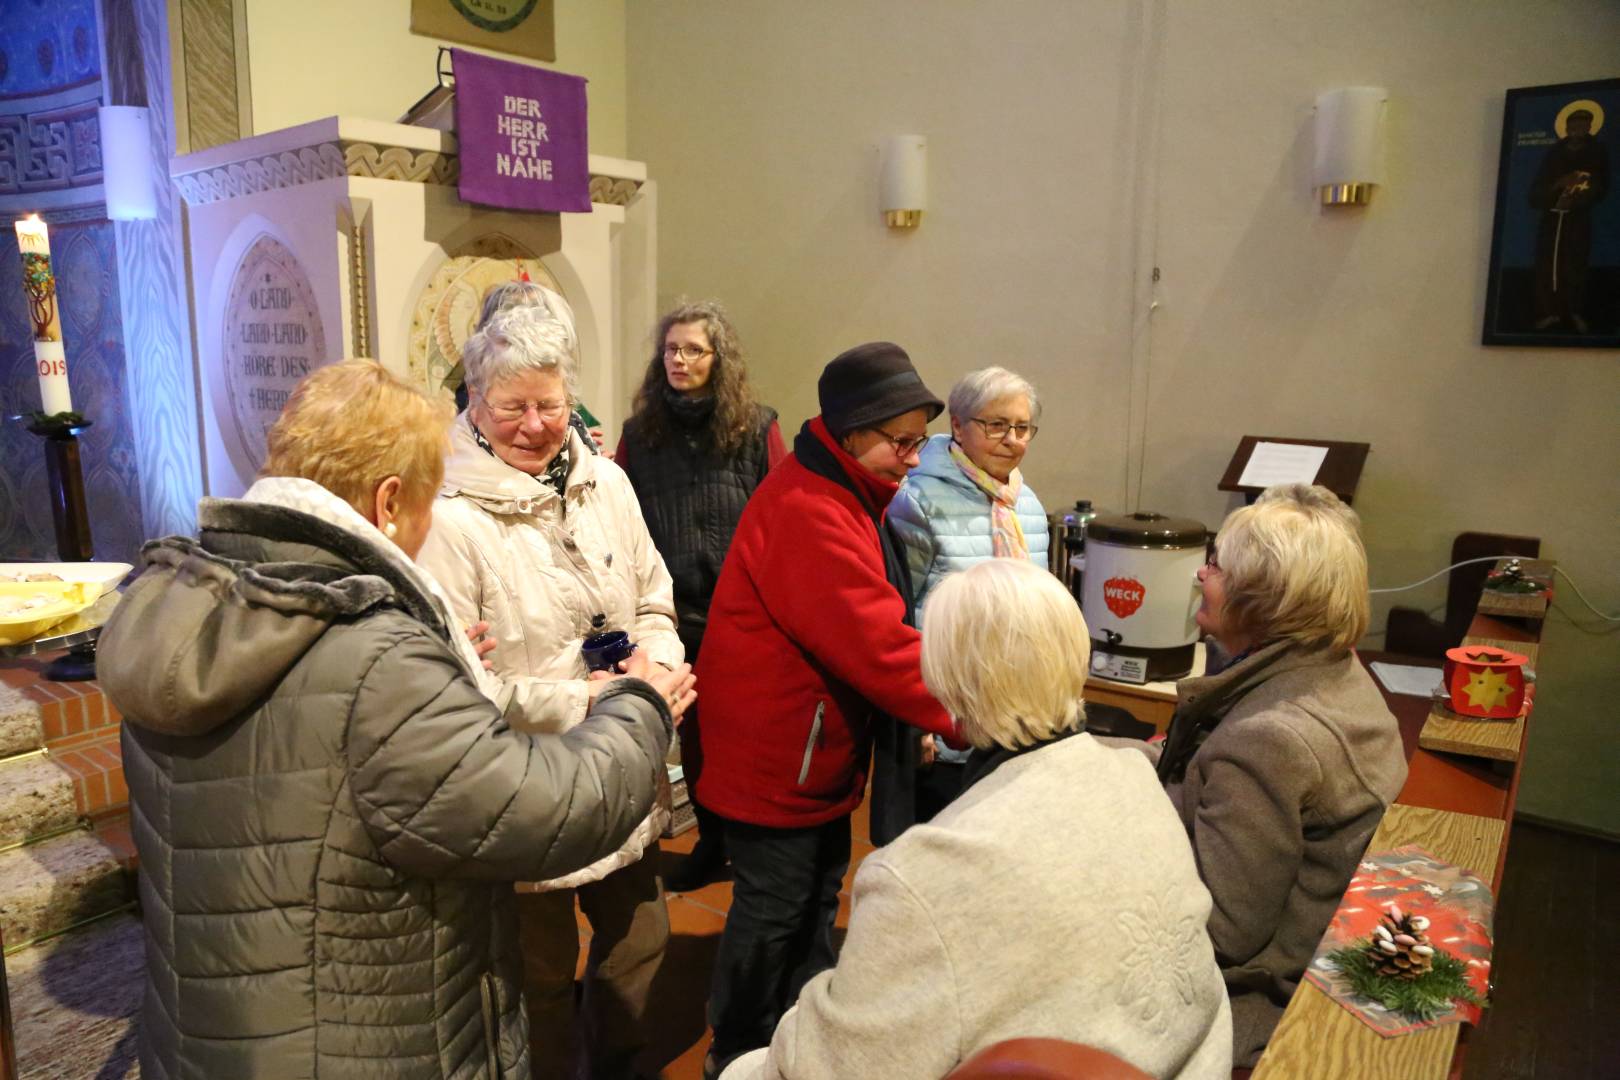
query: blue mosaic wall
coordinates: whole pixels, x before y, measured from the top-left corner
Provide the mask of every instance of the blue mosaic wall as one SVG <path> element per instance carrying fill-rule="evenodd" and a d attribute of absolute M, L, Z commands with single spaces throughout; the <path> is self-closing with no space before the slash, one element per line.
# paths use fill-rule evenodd
<path fill-rule="evenodd" d="M 0 97 L 37 96 L 76 86 L 100 78 L 100 65 L 94 0 L 0 0 Z"/>
<path fill-rule="evenodd" d="M 129 562 L 143 540 L 138 474 L 129 415 L 126 366 L 113 225 L 105 220 L 51 225 L 50 235 L 73 404 L 95 423 L 79 440 L 96 557 Z M 57 559 L 41 442 L 13 417 L 41 406 L 15 236 L 8 216 L 0 244 L 0 438 L 0 561 Z"/>

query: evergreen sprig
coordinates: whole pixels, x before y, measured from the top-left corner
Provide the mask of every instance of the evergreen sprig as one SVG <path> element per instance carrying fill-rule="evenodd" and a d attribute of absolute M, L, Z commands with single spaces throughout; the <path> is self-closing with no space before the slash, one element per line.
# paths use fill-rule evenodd
<path fill-rule="evenodd" d="M 1509 578 L 1504 576 L 1502 580 L 1496 581 L 1488 581 L 1485 588 L 1489 591 L 1506 595 L 1525 595 L 1541 593 L 1549 587 L 1546 582 L 1529 577 Z"/>
<path fill-rule="evenodd" d="M 1337 950 L 1328 957 L 1344 975 L 1355 993 L 1420 1021 L 1429 1021 L 1450 1008 L 1454 999 L 1475 1005 L 1485 1005 L 1467 981 L 1467 965 L 1442 950 L 1436 950 L 1430 971 L 1411 980 L 1379 974 L 1376 964 L 1363 944 Z"/>

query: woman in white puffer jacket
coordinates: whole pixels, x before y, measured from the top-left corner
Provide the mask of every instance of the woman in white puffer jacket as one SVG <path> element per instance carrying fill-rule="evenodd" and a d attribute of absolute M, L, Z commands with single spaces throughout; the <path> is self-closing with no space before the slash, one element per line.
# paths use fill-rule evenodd
<path fill-rule="evenodd" d="M 676 634 L 672 580 L 646 529 L 635 494 L 621 469 L 587 450 L 569 426 L 575 379 L 572 338 L 558 322 L 533 309 L 519 308 L 498 315 L 463 348 L 471 404 L 455 422 L 434 528 L 418 560 L 439 579 L 459 620 L 490 623 L 494 671 L 523 702 L 522 715 L 536 720 L 536 733 L 562 733 L 581 721 L 602 684 L 588 680 L 580 649 L 585 637 L 604 630 L 623 630 L 650 660 L 672 667 L 683 662 L 683 647 Z M 520 887 L 519 910 L 534 1075 L 571 1075 L 570 1042 L 587 1057 L 591 1076 L 627 1076 L 644 1041 L 641 1018 L 670 933 L 657 866 L 657 839 L 669 815 L 665 798 L 618 853 L 565 879 Z M 593 929 L 580 1030 L 572 1040 L 578 934 L 573 907 L 576 896 Z"/>

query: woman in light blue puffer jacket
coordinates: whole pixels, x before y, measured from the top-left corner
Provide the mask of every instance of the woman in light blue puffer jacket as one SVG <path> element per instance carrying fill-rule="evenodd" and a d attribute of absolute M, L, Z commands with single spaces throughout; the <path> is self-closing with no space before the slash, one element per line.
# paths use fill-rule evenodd
<path fill-rule="evenodd" d="M 969 373 L 954 385 L 947 400 L 952 434 L 932 436 L 921 452 L 919 466 L 912 470 L 889 505 L 886 519 L 903 545 L 914 591 L 918 626 L 930 591 L 943 577 L 994 557 L 1023 557 L 1045 568 L 1050 537 L 1044 509 L 1017 469 L 1036 431 L 1041 408 L 1035 389 L 1027 380 L 1004 368 L 990 367 Z M 927 820 L 958 793 L 964 755 L 940 745 L 937 762 L 918 779 L 918 821 Z"/>

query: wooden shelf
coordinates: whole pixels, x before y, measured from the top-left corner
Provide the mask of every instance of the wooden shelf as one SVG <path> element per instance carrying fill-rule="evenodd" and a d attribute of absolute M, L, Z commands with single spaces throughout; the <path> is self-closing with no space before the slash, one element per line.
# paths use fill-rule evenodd
<path fill-rule="evenodd" d="M 1513 719 L 1486 719 L 1464 716 L 1437 702 L 1432 707 L 1419 738 L 1419 745 L 1425 749 L 1510 762 L 1518 761 L 1526 718 L 1523 714 Z"/>
<path fill-rule="evenodd" d="M 1254 1080 L 1280 1080 L 1285 1077 L 1340 1078 L 1384 1076 L 1415 1080 L 1448 1076 L 1462 1024 L 1453 1023 L 1387 1039 L 1360 1021 L 1312 983 L 1302 981 L 1252 1076 Z M 1388 809 L 1367 850 L 1382 852 L 1416 843 L 1439 859 L 1468 870 L 1496 886 L 1494 877 L 1506 826 L 1504 820 L 1395 804 Z"/>
<path fill-rule="evenodd" d="M 1471 635 L 1463 637 L 1462 646 L 1481 647 L 1499 649 L 1525 656 L 1531 669 L 1537 665 L 1539 654 L 1539 643 L 1531 641 L 1520 641 L 1504 638 Z"/>
<path fill-rule="evenodd" d="M 1522 559 L 1500 560 L 1494 566 L 1492 572 L 1501 572 L 1511 560 L 1518 562 L 1523 573 L 1528 577 L 1546 579 L 1550 584 L 1545 591 L 1528 594 L 1503 593 L 1494 591 L 1487 586 L 1481 596 L 1477 609 L 1480 614 L 1518 618 L 1544 619 L 1552 596 L 1551 583 L 1555 573 L 1555 564 L 1552 560 Z"/>

